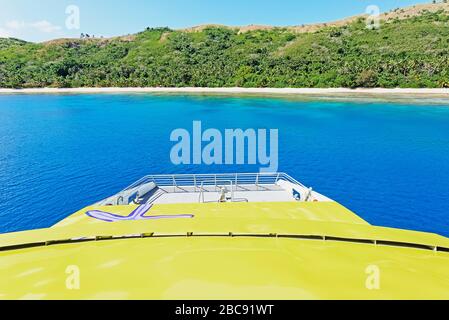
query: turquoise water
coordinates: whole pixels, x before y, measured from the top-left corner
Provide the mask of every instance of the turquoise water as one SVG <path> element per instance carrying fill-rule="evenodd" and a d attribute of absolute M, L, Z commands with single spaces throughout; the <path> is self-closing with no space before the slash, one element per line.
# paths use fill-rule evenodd
<path fill-rule="evenodd" d="M 204 128 L 279 129 L 279 169 L 352 209 L 369 222 L 377 225 L 434 232 L 449 236 L 449 105 L 436 105 L 376 102 L 345 102 L 288 100 L 275 98 L 127 95 L 0 95 L 0 232 L 6 232 L 48 227 L 79 209 L 115 193 L 146 174 L 177 173 L 256 172 L 259 166 L 174 166 L 170 160 L 170 133 L 177 128 L 191 128 L 193 120 L 201 120 Z"/>

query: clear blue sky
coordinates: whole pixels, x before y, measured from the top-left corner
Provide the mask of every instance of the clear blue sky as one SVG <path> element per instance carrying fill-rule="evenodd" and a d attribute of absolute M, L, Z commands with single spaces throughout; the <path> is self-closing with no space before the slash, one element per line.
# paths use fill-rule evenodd
<path fill-rule="evenodd" d="M 232 25 L 265 24 L 284 26 L 330 21 L 354 15 L 364 13 L 368 5 L 378 5 L 382 12 L 398 7 L 407 6 L 419 3 L 432 2 L 420 0 L 235 0 L 131 0 L 124 1 L 104 0 L 0 0 L 0 36 L 12 36 L 31 41 L 39 41 L 68 36 L 78 37 L 81 32 L 105 37 L 133 33 L 140 31 L 149 26 L 168 26 L 172 28 L 179 28 L 208 23 L 214 23 Z M 67 30 L 65 22 L 67 18 L 66 9 L 67 5 L 77 5 L 80 10 L 80 30 Z"/>

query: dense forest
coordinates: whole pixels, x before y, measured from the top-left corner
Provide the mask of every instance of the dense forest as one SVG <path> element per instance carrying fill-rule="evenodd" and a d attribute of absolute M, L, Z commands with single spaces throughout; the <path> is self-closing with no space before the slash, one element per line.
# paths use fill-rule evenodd
<path fill-rule="evenodd" d="M 63 39 L 41 44 L 30 43 L 16 39 L 0 39 L 0 88 L 56 87 L 147 87 L 151 86 L 178 87 L 190 86 L 199 87 L 383 87 L 449 87 L 449 15 L 443 11 L 425 13 L 405 19 L 396 19 L 382 23 L 380 29 L 367 29 L 365 19 L 361 18 L 340 27 L 325 26 L 314 32 L 302 33 L 286 28 L 278 28 L 240 32 L 236 29 L 221 27 L 209 27 L 193 32 L 171 30 L 167 28 L 148 29 L 135 35 L 108 39 Z"/>

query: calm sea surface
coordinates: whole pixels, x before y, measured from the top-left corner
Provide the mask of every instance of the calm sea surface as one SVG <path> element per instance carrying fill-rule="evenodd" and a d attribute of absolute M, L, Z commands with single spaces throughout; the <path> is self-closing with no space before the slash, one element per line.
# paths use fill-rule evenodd
<path fill-rule="evenodd" d="M 279 129 L 279 170 L 288 173 L 302 182 L 348 207 L 372 224 L 434 232 L 449 236 L 449 104 L 414 103 L 304 101 L 273 98 L 129 95 L 0 95 L 0 232 L 7 232 L 48 227 L 74 212 L 115 193 L 146 174 L 185 173 L 256 172 L 259 166 L 174 166 L 170 160 L 170 133 L 177 128 L 192 130 L 192 121 L 201 120 L 204 128 L 231 129 Z"/>

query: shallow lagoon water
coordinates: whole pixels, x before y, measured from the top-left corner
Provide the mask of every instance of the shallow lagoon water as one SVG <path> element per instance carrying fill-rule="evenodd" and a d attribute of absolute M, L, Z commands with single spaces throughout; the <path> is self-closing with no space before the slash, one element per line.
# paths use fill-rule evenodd
<path fill-rule="evenodd" d="M 193 120 L 202 121 L 203 128 L 230 129 L 279 129 L 279 171 L 286 172 L 305 184 L 345 205 L 372 224 L 383 226 L 433 232 L 449 236 L 449 104 L 441 101 L 436 105 L 425 100 L 392 102 L 371 100 L 365 101 L 302 100 L 264 97 L 241 97 L 131 94 L 94 94 L 86 95 L 0 95 L 0 233 L 48 227 L 74 212 L 115 193 L 146 174 L 189 173 L 256 172 L 260 166 L 241 165 L 205 166 L 176 166 L 171 163 L 170 153 L 173 143 L 169 141 L 172 130 L 179 128 L 191 129 Z"/>

